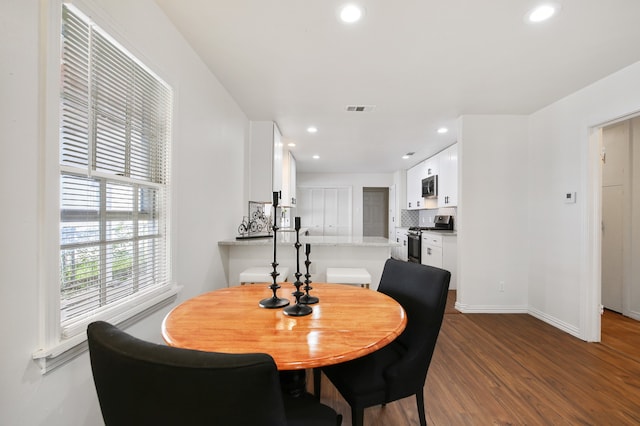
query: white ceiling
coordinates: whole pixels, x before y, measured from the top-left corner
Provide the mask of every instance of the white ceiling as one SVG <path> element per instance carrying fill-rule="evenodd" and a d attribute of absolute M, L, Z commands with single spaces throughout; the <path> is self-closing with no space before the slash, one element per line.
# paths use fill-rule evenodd
<path fill-rule="evenodd" d="M 531 0 L 352 0 L 366 8 L 363 20 L 350 26 L 337 21 L 337 10 L 347 1 L 327 0 L 155 0 L 251 120 L 274 120 L 287 140 L 297 143 L 293 150 L 300 172 L 390 172 L 410 166 L 456 141 L 455 119 L 462 114 L 529 114 L 609 74 L 640 60 L 640 0 L 558 0 L 563 9 L 549 21 L 536 25 L 524 23 L 524 14 L 541 1 Z M 345 111 L 346 105 L 375 105 L 373 112 L 357 113 Z M 411 160 L 401 160 L 401 156 L 410 150 L 416 153 Z M 315 135 L 305 132 L 310 124 L 320 129 Z M 443 136 L 435 131 L 443 125 L 451 130 Z M 313 161 L 313 153 L 322 157 Z"/>

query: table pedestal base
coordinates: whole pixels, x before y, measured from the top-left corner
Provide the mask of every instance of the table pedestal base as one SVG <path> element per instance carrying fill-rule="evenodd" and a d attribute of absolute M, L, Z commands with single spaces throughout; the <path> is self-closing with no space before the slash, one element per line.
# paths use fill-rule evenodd
<path fill-rule="evenodd" d="M 294 397 L 300 397 L 306 393 L 306 370 L 302 369 L 297 370 L 284 370 L 279 372 L 280 376 L 281 387 L 284 393 L 286 393 Z"/>

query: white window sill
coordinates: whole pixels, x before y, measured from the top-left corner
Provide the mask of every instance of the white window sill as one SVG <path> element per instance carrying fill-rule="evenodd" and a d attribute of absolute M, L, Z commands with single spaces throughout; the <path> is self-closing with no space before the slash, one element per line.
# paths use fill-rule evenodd
<path fill-rule="evenodd" d="M 40 349 L 33 353 L 33 359 L 39 363 L 41 370 L 41 374 L 45 374 L 65 364 L 79 355 L 85 352 L 88 348 L 86 332 L 83 332 L 62 340 L 44 349 Z M 167 290 L 144 302 L 136 305 L 129 310 L 108 321 L 117 326 L 126 327 L 173 303 L 182 287 L 173 285 L 167 289 Z"/>

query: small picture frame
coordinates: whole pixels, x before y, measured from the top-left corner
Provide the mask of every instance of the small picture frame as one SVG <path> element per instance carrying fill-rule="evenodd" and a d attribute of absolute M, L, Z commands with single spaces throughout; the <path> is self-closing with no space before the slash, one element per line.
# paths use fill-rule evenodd
<path fill-rule="evenodd" d="M 272 236 L 272 221 L 270 215 L 267 214 L 267 204 L 262 202 L 249 201 L 248 206 L 248 216 L 244 216 L 243 220 L 238 229 L 238 235 L 235 239 L 256 238 L 267 238 Z"/>

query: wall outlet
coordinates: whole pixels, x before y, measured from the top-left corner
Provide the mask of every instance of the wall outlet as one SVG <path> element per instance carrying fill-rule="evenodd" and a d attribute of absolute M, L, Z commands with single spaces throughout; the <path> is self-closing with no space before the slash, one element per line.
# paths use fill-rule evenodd
<path fill-rule="evenodd" d="M 499 281 L 498 291 L 500 292 L 504 292 L 505 290 L 505 282 L 503 281 Z"/>

